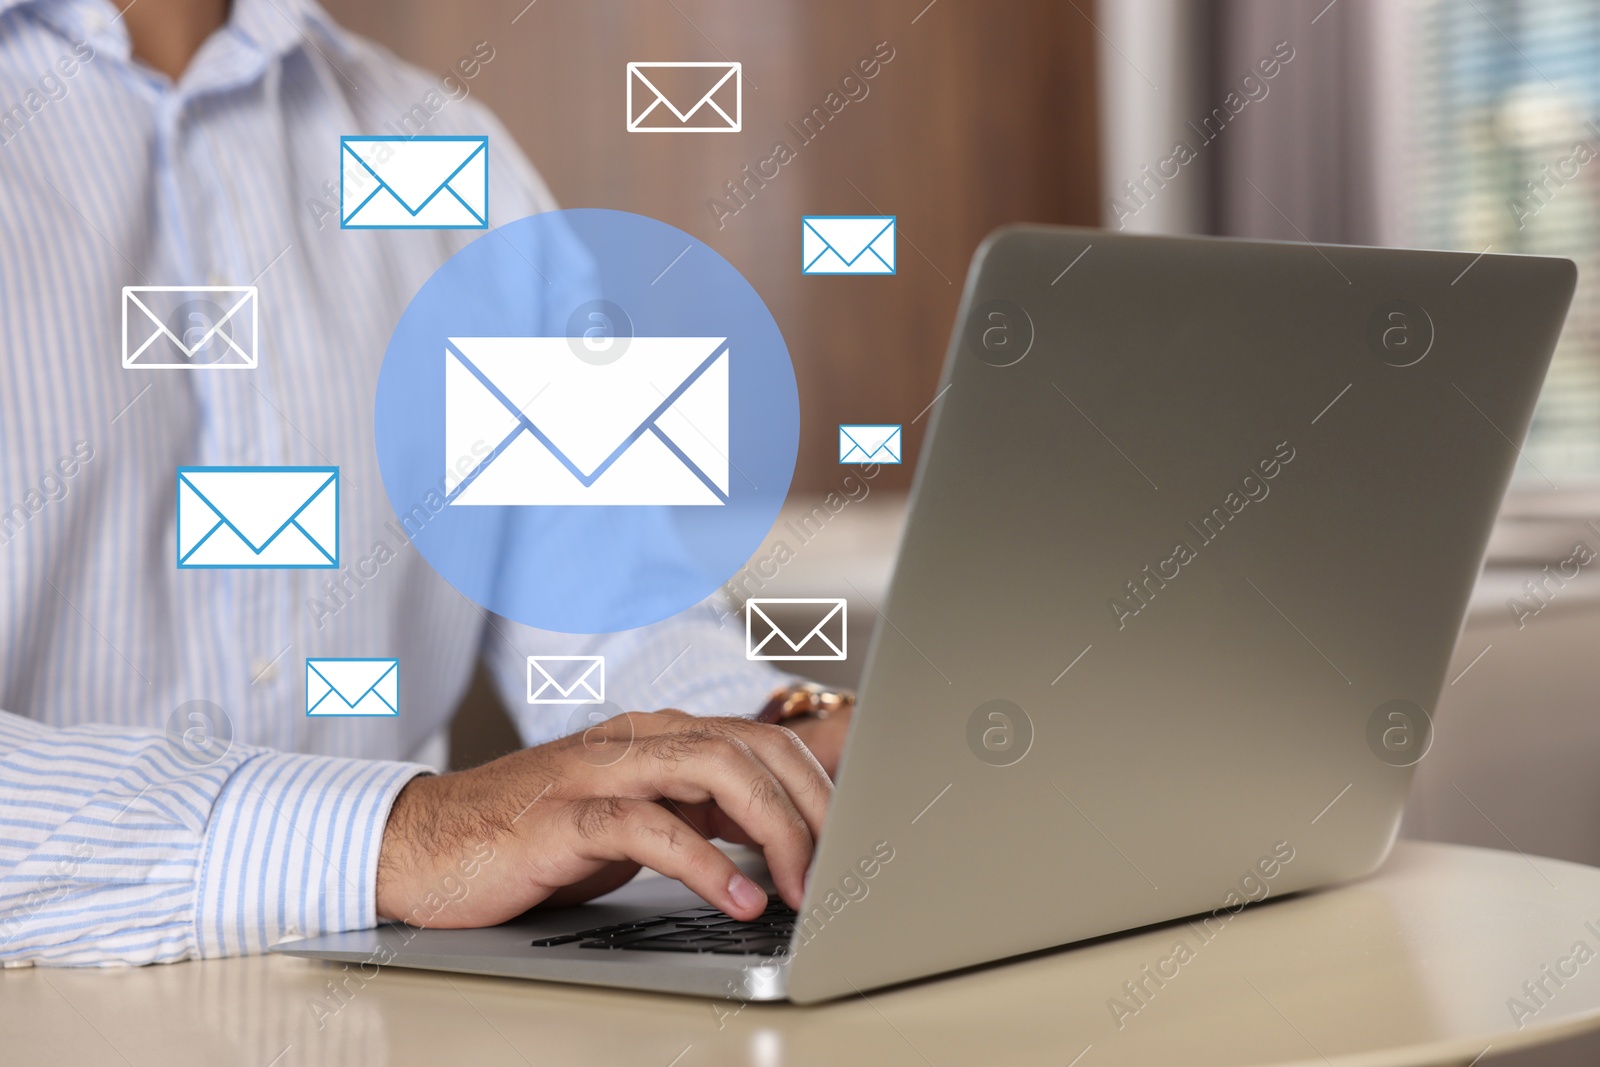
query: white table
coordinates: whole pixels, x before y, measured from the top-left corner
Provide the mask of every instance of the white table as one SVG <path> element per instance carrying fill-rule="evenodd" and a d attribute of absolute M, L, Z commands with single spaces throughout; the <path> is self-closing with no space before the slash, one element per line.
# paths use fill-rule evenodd
<path fill-rule="evenodd" d="M 1600 1027 L 1600 957 L 1590 960 L 1518 1029 L 1506 1001 L 1582 942 L 1600 952 L 1600 869 L 1467 847 L 1402 842 L 1384 869 L 1365 882 L 1246 909 L 1118 1030 L 1106 1002 L 1188 931 L 1181 923 L 822 1006 L 752 1005 L 718 1023 L 731 1004 L 512 980 L 389 970 L 353 989 L 343 1004 L 325 998 L 340 966 L 282 957 L 230 959 L 126 970 L 23 969 L 0 972 L 0 1059 L 8 1064 L 266 1067 L 469 1064 L 486 1067 L 564 1064 L 693 1067 L 704 1065 L 1057 1065 L 1061 1067 L 1305 1065 L 1356 1067 L 1470 1063 L 1487 1049 L 1493 1054 Z"/>

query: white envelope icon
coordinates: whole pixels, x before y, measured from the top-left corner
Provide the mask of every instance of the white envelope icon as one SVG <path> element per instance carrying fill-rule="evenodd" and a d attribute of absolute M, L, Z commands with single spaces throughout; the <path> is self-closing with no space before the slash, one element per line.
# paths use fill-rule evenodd
<path fill-rule="evenodd" d="M 629 62 L 627 66 L 627 131 L 632 132 L 739 132 L 742 127 L 742 65 L 737 62 Z"/>
<path fill-rule="evenodd" d="M 390 658 L 306 658 L 306 715 L 311 716 L 395 716 L 399 714 L 399 660 Z"/>
<path fill-rule="evenodd" d="M 847 647 L 847 601 L 842 598 L 752 598 L 746 602 L 747 630 L 747 659 L 768 661 L 819 660 L 845 660 Z"/>
<path fill-rule="evenodd" d="M 896 219 L 892 216 L 804 216 L 802 220 L 802 274 L 845 274 L 890 275 L 896 273 Z"/>
<path fill-rule="evenodd" d="M 902 462 L 902 427 L 898 424 L 869 424 L 865 425 L 843 424 L 839 428 L 839 463 L 844 464 L 897 464 Z"/>
<path fill-rule="evenodd" d="M 257 367 L 257 288 L 253 286 L 127 286 L 122 288 L 122 367 L 134 369 L 249 369 Z"/>
<path fill-rule="evenodd" d="M 178 467 L 177 472 L 177 567 L 187 568 L 339 568 L 339 480 L 337 467 Z"/>
<path fill-rule="evenodd" d="M 488 138 L 484 136 L 436 136 L 390 137 L 347 136 L 341 138 L 340 227 L 366 229 L 484 229 L 488 227 Z"/>
<path fill-rule="evenodd" d="M 528 656 L 528 688 L 527 703 L 532 704 L 593 704 L 605 702 L 604 656 L 569 655 Z"/>
<path fill-rule="evenodd" d="M 446 500 L 453 505 L 600 505 L 629 506 L 724 505 L 729 497 L 729 350 L 725 337 L 633 337 L 620 355 L 605 363 L 585 359 L 566 337 L 448 338 L 444 375 Z M 454 467 L 456 457 L 480 454 L 484 440 L 493 446 L 483 460 L 463 476 Z"/>

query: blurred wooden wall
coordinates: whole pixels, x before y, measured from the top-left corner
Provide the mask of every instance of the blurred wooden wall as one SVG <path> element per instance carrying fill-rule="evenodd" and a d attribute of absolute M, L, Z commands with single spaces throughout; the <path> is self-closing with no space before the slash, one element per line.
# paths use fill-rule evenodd
<path fill-rule="evenodd" d="M 494 56 L 467 85 L 473 97 L 491 106 L 535 163 L 563 205 L 623 208 L 667 221 L 703 239 L 739 268 L 766 300 L 788 341 L 802 392 L 802 440 L 795 489 L 819 493 L 838 484 L 837 423 L 910 421 L 932 401 L 967 264 L 980 238 L 1005 221 L 1036 221 L 1096 225 L 1098 215 L 1094 5 L 1086 0 L 786 0 L 534 0 L 323 0 L 336 19 L 440 76 L 485 41 Z M 627 61 L 741 60 L 745 77 L 743 131 L 737 134 L 629 134 L 625 129 Z M 892 277 L 803 277 L 800 273 L 800 217 L 805 214 L 880 214 L 899 216 L 898 274 Z M 791 130 L 883 41 L 894 55 L 816 138 L 803 145 Z M 720 227 L 708 205 L 743 168 L 767 159 L 781 139 L 797 156 Z M 907 486 L 926 418 L 907 428 L 905 467 L 886 472 L 880 486 Z"/>

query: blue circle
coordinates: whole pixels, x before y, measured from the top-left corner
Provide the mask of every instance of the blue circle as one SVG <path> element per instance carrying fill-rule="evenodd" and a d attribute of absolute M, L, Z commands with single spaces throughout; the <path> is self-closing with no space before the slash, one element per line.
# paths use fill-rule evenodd
<path fill-rule="evenodd" d="M 609 633 L 647 625 L 691 608 L 715 592 L 758 550 L 788 492 L 798 449 L 799 401 L 793 370 L 781 332 L 758 294 L 733 266 L 703 242 L 665 223 L 628 212 L 578 208 L 519 219 L 479 237 L 441 266 L 410 302 L 391 339 L 378 380 L 375 416 L 377 454 L 386 492 L 407 535 L 430 564 L 463 595 L 490 611 L 536 628 L 571 633 Z M 620 359 L 587 359 L 569 337 L 570 323 L 597 300 L 624 310 L 633 333 Z"/>

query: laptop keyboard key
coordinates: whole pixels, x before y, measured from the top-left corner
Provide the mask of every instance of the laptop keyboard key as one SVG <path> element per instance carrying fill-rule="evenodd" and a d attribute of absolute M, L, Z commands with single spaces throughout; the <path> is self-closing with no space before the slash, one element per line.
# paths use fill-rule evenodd
<path fill-rule="evenodd" d="M 761 955 L 767 956 L 788 953 L 789 939 L 767 938 L 747 939 L 734 943 L 713 947 L 709 950 L 716 954 Z"/>
<path fill-rule="evenodd" d="M 667 924 L 671 921 L 664 917 L 652 917 L 645 919 L 615 924 L 579 931 L 576 936 L 585 937 L 602 937 Z"/>
<path fill-rule="evenodd" d="M 531 942 L 532 947 L 551 947 L 563 945 L 582 940 L 584 935 L 580 934 L 569 934 L 535 940 Z"/>
<path fill-rule="evenodd" d="M 650 929 L 622 931 L 609 935 L 585 941 L 579 947 L 590 948 L 600 948 L 615 949 L 627 947 L 634 942 L 653 937 L 660 936 L 658 932 Z"/>

